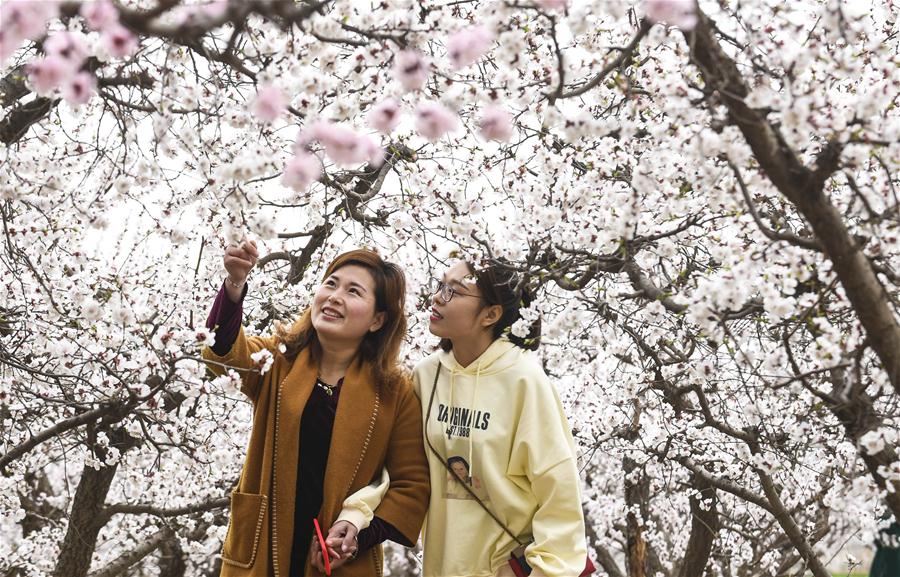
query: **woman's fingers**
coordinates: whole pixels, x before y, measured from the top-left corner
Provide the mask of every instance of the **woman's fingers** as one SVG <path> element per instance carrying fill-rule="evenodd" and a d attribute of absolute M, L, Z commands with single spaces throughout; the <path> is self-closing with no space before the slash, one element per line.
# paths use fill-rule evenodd
<path fill-rule="evenodd" d="M 256 260 L 258 260 L 259 254 L 257 247 L 256 242 L 245 237 L 243 237 L 238 246 L 228 248 L 234 248 L 242 253 L 242 258 L 244 258 L 250 262 L 255 264 Z"/>
<path fill-rule="evenodd" d="M 349 547 L 345 548 L 345 539 L 341 537 L 331 538 L 325 543 L 330 553 L 331 559 L 345 559 L 351 556 L 356 549 L 355 543 L 351 538 Z"/>
<path fill-rule="evenodd" d="M 351 525 L 351 526 L 344 535 L 340 545 L 340 549 L 344 555 L 351 555 L 357 548 L 357 531 L 355 527 Z"/>
<path fill-rule="evenodd" d="M 355 525 L 347 521 L 339 521 L 330 528 L 326 542 L 326 546 L 334 552 L 340 552 L 340 557 L 345 558 L 353 554 L 357 547 L 357 538 L 358 530 Z"/>
<path fill-rule="evenodd" d="M 323 559 L 321 552 L 317 552 L 314 556 L 311 562 L 311 565 L 320 572 L 324 573 L 325 571 Z"/>
<path fill-rule="evenodd" d="M 311 560 L 311 565 L 319 571 L 323 573 L 325 572 L 324 562 L 321 550 L 319 546 L 317 538 L 313 537 L 311 544 L 310 550 Z"/>
<path fill-rule="evenodd" d="M 258 259 L 258 253 L 255 248 L 252 252 L 239 247 L 228 247 L 226 250 L 226 257 L 242 261 L 247 263 L 247 265 L 252 267 Z"/>
<path fill-rule="evenodd" d="M 251 258 L 254 263 L 258 259 L 259 255 L 257 247 L 255 241 L 245 239 L 240 245 L 240 249 L 246 253 Z"/>
<path fill-rule="evenodd" d="M 311 565 L 317 570 L 321 572 L 325 572 L 323 553 L 319 545 L 318 539 L 313 537 L 310 549 Z M 326 544 L 328 550 L 330 565 L 335 568 L 343 563 L 349 555 L 343 556 L 330 545 Z"/>
<path fill-rule="evenodd" d="M 245 259 L 229 255 L 225 255 L 224 262 L 226 269 L 231 270 L 238 270 L 248 272 L 252 269 L 253 266 L 251 262 Z"/>
<path fill-rule="evenodd" d="M 336 540 L 341 540 L 343 535 L 345 532 L 344 525 L 347 523 L 339 521 L 331 526 L 327 534 L 326 539 L 326 544 L 330 545 Z"/>

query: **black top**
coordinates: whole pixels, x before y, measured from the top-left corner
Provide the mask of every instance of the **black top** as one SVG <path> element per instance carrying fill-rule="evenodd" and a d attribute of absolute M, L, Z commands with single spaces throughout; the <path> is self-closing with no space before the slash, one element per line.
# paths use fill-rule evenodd
<path fill-rule="evenodd" d="M 318 514 L 322 503 L 324 491 L 324 478 L 326 470 L 334 422 L 343 379 L 332 388 L 320 380 L 317 381 L 303 412 L 300 430 L 301 439 L 296 490 L 296 503 L 294 515 L 294 528 L 291 561 L 291 576 L 302 575 L 310 545 L 314 535 L 313 520 Z M 328 527 L 322 527 L 323 533 L 327 534 Z"/>

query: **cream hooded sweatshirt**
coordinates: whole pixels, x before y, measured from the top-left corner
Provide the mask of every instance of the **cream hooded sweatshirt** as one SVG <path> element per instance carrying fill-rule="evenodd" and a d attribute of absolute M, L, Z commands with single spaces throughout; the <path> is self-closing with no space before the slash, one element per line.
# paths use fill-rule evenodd
<path fill-rule="evenodd" d="M 549 577 L 575 577 L 584 569 L 586 553 L 585 533 L 580 496 L 580 483 L 571 431 L 558 396 L 535 354 L 521 349 L 505 339 L 498 339 L 468 367 L 461 367 L 452 353 L 438 352 L 421 361 L 414 370 L 415 389 L 421 400 L 432 491 L 425 527 L 424 577 L 489 577 L 507 564 L 511 551 L 518 545 L 482 508 L 460 484 L 465 482 L 522 542 L 532 542 L 525 552 L 529 564 Z M 454 476 L 450 475 L 441 461 L 432 453 L 427 441 L 453 466 Z M 427 413 L 438 364 L 441 369 L 431 413 Z"/>

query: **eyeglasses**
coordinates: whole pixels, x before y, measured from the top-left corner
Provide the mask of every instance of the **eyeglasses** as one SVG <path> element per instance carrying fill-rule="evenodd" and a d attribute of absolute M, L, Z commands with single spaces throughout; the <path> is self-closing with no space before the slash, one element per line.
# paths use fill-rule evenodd
<path fill-rule="evenodd" d="M 450 302 L 454 295 L 466 296 L 476 298 L 483 298 L 478 295 L 466 293 L 453 288 L 443 281 L 432 277 L 430 285 L 430 294 L 440 294 L 441 299 L 446 303 Z"/>

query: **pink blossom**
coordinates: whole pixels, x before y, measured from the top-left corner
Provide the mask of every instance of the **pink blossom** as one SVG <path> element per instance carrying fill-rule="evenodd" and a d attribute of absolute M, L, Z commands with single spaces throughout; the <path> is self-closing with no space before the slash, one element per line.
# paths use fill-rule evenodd
<path fill-rule="evenodd" d="M 10 56 L 21 46 L 22 38 L 15 35 L 13 33 L 10 29 L 4 28 L 0 28 L 0 67 L 4 64 L 7 58 Z"/>
<path fill-rule="evenodd" d="M 492 105 L 484 109 L 480 122 L 480 134 L 487 139 L 508 142 L 513 135 L 512 119 L 509 113 L 502 106 Z"/>
<path fill-rule="evenodd" d="M 130 30 L 119 24 L 114 24 L 104 30 L 102 34 L 102 42 L 104 47 L 109 54 L 116 58 L 125 58 L 133 54 L 138 49 L 138 39 Z"/>
<path fill-rule="evenodd" d="M 228 9 L 228 0 L 216 0 L 202 5 L 198 8 L 205 17 L 213 19 L 224 17 Z"/>
<path fill-rule="evenodd" d="M 477 61 L 490 47 L 494 39 L 494 35 L 486 26 L 476 25 L 461 30 L 450 36 L 447 44 L 448 54 L 454 69 L 459 69 L 467 66 Z"/>
<path fill-rule="evenodd" d="M 385 162 L 385 151 L 379 144 L 370 138 L 366 137 L 367 160 L 369 165 L 374 168 L 380 167 Z"/>
<path fill-rule="evenodd" d="M 282 177 L 282 183 L 286 186 L 299 191 L 305 190 L 309 185 L 320 177 L 322 172 L 321 164 L 319 160 L 315 155 L 303 152 L 300 152 L 290 159 L 285 166 Z"/>
<path fill-rule="evenodd" d="M 369 124 L 377 130 L 385 134 L 390 134 L 400 121 L 400 106 L 399 102 L 392 98 L 388 98 L 373 106 L 368 116 Z"/>
<path fill-rule="evenodd" d="M 327 156 L 339 166 L 349 166 L 368 161 L 374 165 L 380 165 L 383 160 L 383 152 L 378 144 L 368 136 L 362 135 L 351 129 L 328 121 L 322 120 L 314 123 L 299 135 L 297 144 L 302 147 L 313 141 L 318 141 L 323 147 Z"/>
<path fill-rule="evenodd" d="M 0 22 L 5 30 L 9 31 L 12 37 L 18 37 L 22 40 L 35 40 L 44 34 L 48 20 L 58 16 L 59 10 L 58 2 L 47 0 L 11 0 L 0 5 Z"/>
<path fill-rule="evenodd" d="M 90 29 L 99 30 L 105 29 L 119 22 L 119 12 L 109 0 L 95 0 L 83 3 L 80 12 Z"/>
<path fill-rule="evenodd" d="M 422 53 L 414 50 L 406 50 L 396 54 L 393 69 L 396 80 L 403 86 L 406 91 L 414 91 L 422 88 L 427 80 L 429 69 L 429 62 Z"/>
<path fill-rule="evenodd" d="M 71 63 L 58 56 L 45 56 L 47 57 L 33 59 L 27 66 L 28 76 L 34 88 L 35 92 L 42 96 L 47 95 L 62 84 L 63 82 L 72 77 L 74 71 Z"/>
<path fill-rule="evenodd" d="M 416 108 L 416 119 L 415 123 L 416 129 L 422 136 L 432 142 L 436 141 L 446 134 L 456 129 L 458 125 L 458 120 L 457 115 L 438 102 L 423 102 Z"/>
<path fill-rule="evenodd" d="M 265 123 L 270 123 L 277 119 L 285 110 L 287 106 L 287 100 L 283 92 L 278 88 L 272 85 L 265 85 L 259 90 L 251 108 L 252 113 L 260 120 Z"/>
<path fill-rule="evenodd" d="M 11 0 L 0 4 L 0 66 L 19 48 L 26 39 L 34 40 L 40 37 L 45 31 L 47 21 L 58 15 L 58 3 L 44 0 Z"/>
<path fill-rule="evenodd" d="M 64 83 L 62 87 L 62 93 L 65 100 L 72 106 L 79 106 L 85 104 L 92 98 L 96 91 L 97 81 L 92 73 L 85 71 L 77 73 L 70 81 Z"/>
<path fill-rule="evenodd" d="M 541 9 L 548 12 L 564 12 L 568 7 L 570 0 L 535 0 L 535 5 Z"/>
<path fill-rule="evenodd" d="M 647 18 L 655 22 L 662 23 L 678 27 L 684 30 L 692 30 L 696 25 L 698 20 L 696 12 L 696 0 L 645 0 L 644 7 Z"/>
<path fill-rule="evenodd" d="M 54 34 L 47 39 L 44 44 L 44 50 L 47 55 L 52 56 L 57 56 L 68 62 L 75 68 L 80 68 L 87 58 L 89 54 L 88 50 L 80 34 L 63 31 Z"/>

